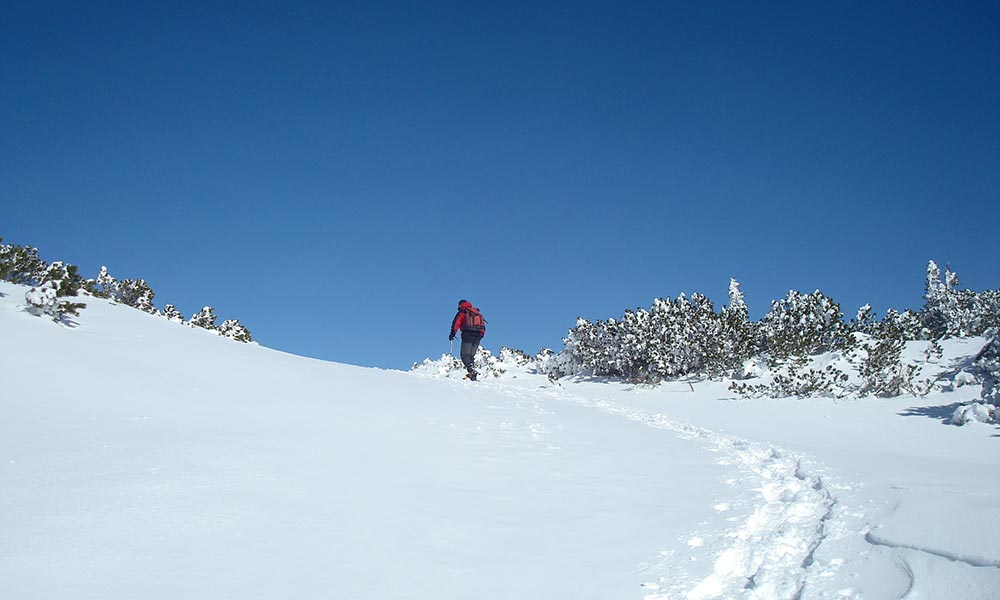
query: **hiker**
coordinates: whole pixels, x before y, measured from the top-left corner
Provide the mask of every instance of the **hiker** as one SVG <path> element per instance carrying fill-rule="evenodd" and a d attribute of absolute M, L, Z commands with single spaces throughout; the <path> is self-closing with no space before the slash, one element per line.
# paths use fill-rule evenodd
<path fill-rule="evenodd" d="M 474 361 L 481 339 L 485 336 L 486 322 L 479 310 L 463 298 L 458 305 L 458 312 L 453 320 L 448 340 L 454 340 L 457 332 L 461 329 L 461 344 L 460 357 L 468 373 L 466 377 L 475 382 L 477 374 L 474 368 Z"/>

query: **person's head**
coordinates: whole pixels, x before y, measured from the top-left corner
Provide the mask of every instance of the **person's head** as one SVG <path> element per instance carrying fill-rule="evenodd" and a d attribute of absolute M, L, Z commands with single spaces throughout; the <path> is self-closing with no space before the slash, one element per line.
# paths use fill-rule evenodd
<path fill-rule="evenodd" d="M 458 304 L 458 308 L 466 308 L 472 306 L 470 302 L 465 299 L 461 299 Z"/>

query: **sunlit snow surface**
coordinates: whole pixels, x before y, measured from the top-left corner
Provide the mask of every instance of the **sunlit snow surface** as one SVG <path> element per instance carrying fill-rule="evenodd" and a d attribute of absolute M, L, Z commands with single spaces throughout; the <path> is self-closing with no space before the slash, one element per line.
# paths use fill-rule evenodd
<path fill-rule="evenodd" d="M 996 427 L 976 422 L 960 428 L 946 423 L 958 403 L 979 395 L 976 384 L 922 398 L 843 400 L 735 399 L 722 383 L 666 384 L 651 389 L 597 381 L 551 381 L 510 368 L 504 377 L 471 383 L 425 369 L 410 373 L 363 369 L 302 358 L 235 342 L 93 297 L 74 322 L 64 326 L 22 311 L 25 288 L 0 282 L 0 381 L 0 598 L 620 599 L 735 598 L 994 598 L 1000 586 L 1000 441 Z M 982 339 L 948 343 L 942 369 L 977 352 Z"/>

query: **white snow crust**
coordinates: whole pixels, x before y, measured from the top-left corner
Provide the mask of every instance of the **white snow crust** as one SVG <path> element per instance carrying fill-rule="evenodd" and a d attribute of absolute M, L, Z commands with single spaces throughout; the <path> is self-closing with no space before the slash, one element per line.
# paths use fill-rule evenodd
<path fill-rule="evenodd" d="M 540 599 L 996 598 L 1000 585 L 1000 440 L 996 426 L 974 420 L 961 428 L 950 423 L 957 408 L 979 397 L 980 385 L 972 380 L 922 398 L 865 399 L 736 399 L 723 382 L 677 382 L 648 388 L 585 378 L 554 382 L 509 365 L 504 376 L 467 383 L 432 365 L 408 373 L 326 363 L 237 342 L 95 298 L 81 314 L 60 324 L 24 311 L 24 287 L 0 282 L 0 598 L 59 598 Z M 941 370 L 967 365 L 984 340 L 947 341 Z"/>

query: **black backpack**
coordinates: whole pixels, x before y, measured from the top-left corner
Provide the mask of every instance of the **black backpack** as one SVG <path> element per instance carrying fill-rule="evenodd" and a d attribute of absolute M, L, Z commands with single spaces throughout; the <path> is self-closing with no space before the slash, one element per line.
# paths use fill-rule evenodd
<path fill-rule="evenodd" d="M 465 316 L 463 320 L 462 329 L 463 332 L 475 333 L 481 335 L 485 332 L 485 325 L 487 321 L 485 319 L 478 309 L 474 307 L 461 309 Z"/>

